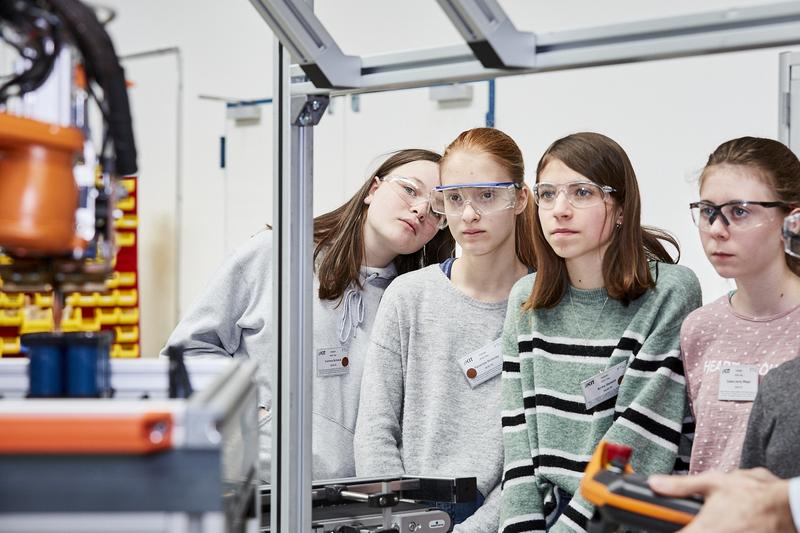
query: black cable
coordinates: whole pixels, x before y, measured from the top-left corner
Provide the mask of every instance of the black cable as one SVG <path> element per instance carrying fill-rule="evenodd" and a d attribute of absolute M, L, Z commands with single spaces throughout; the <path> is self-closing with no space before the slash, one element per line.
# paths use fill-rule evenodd
<path fill-rule="evenodd" d="M 102 89 L 104 100 L 108 105 L 108 127 L 114 146 L 116 165 L 116 172 L 120 175 L 134 175 L 137 171 L 137 157 L 124 72 L 116 55 L 112 41 L 92 10 L 78 0 L 50 0 L 50 4 L 56 14 L 70 33 L 84 58 L 87 81 L 95 80 Z"/>
<path fill-rule="evenodd" d="M 0 102 L 4 102 L 11 96 L 17 96 L 39 88 L 51 74 L 57 56 L 61 48 L 61 41 L 54 27 L 58 21 L 31 2 L 0 1 L 0 22 L 13 29 L 19 40 L 14 40 L 4 33 L 3 39 L 18 51 L 19 55 L 31 62 L 28 68 L 21 73 L 10 75 L 10 79 L 0 86 Z"/>
<path fill-rule="evenodd" d="M 21 56 L 30 60 L 29 68 L 0 85 L 0 103 L 5 102 L 9 96 L 21 95 L 40 87 L 50 75 L 64 39 L 69 40 L 80 51 L 86 76 L 87 92 L 97 103 L 107 125 L 107 131 L 114 148 L 115 172 L 121 176 L 134 175 L 137 171 L 137 156 L 124 71 L 119 62 L 112 42 L 93 10 L 78 0 L 0 0 L 0 23 L 13 28 L 20 39 L 20 43 L 16 43 L 6 35 L 2 37 L 18 50 Z M 95 82 L 102 90 L 102 99 L 98 97 L 93 88 Z"/>

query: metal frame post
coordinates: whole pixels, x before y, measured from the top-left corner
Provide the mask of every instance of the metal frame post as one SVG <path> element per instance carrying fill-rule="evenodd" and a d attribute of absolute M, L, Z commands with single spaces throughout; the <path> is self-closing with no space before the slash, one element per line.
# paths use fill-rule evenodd
<path fill-rule="evenodd" d="M 800 83 L 796 80 L 800 80 L 800 52 L 784 52 L 779 54 L 779 114 L 778 139 L 785 144 L 796 153 L 800 153 L 800 132 L 797 127 L 800 122 L 800 105 L 797 105 L 800 98 Z"/>
<path fill-rule="evenodd" d="M 291 96 L 288 72 L 290 62 L 284 47 L 276 40 L 274 109 L 275 145 L 274 216 L 276 237 L 273 241 L 274 276 L 273 281 L 273 330 L 275 351 L 273 355 L 272 386 L 273 403 L 272 438 L 272 485 L 271 528 L 272 533 L 293 533 L 311 531 L 312 441 L 311 417 L 313 364 L 313 128 L 320 120 L 330 99 L 326 96 Z"/>

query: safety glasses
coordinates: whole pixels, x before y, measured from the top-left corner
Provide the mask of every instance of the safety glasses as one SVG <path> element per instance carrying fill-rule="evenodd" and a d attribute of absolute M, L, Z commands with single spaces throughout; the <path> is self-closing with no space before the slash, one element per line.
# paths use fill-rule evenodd
<path fill-rule="evenodd" d="M 521 183 L 511 182 L 486 182 L 437 186 L 431 191 L 430 200 L 431 211 L 440 215 L 460 216 L 468 204 L 476 212 L 481 215 L 485 215 L 500 211 L 514 208 L 516 203 L 516 191 L 522 187 Z"/>
<path fill-rule="evenodd" d="M 533 188 L 534 200 L 541 210 L 549 210 L 554 208 L 559 194 L 563 193 L 571 206 L 577 208 L 587 208 L 604 203 L 607 195 L 616 191 L 611 186 L 602 186 L 590 181 L 577 181 L 559 185 L 547 183 L 537 183 Z"/>
<path fill-rule="evenodd" d="M 782 232 L 784 243 L 784 249 L 786 253 L 794 257 L 800 258 L 800 213 L 784 217 Z"/>
<path fill-rule="evenodd" d="M 713 225 L 718 219 L 722 221 L 726 228 L 732 228 L 737 231 L 746 231 L 756 228 L 774 220 L 775 216 L 769 209 L 776 208 L 790 209 L 790 204 L 778 201 L 769 202 L 737 200 L 717 205 L 707 201 L 694 202 L 689 204 L 693 222 L 702 232 L 710 232 Z"/>
<path fill-rule="evenodd" d="M 395 175 L 378 178 L 383 182 L 409 207 L 425 213 L 424 222 L 426 224 L 434 225 L 439 229 L 446 227 L 446 219 L 440 214 L 433 211 L 430 207 L 430 191 L 426 188 L 416 179 Z"/>

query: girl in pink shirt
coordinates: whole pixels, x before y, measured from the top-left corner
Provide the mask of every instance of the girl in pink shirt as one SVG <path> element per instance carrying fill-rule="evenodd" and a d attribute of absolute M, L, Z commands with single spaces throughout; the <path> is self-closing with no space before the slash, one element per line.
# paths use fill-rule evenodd
<path fill-rule="evenodd" d="M 705 253 L 719 275 L 735 280 L 737 289 L 693 312 L 685 320 L 681 329 L 681 349 L 684 362 L 690 406 L 697 421 L 690 463 L 690 474 L 712 469 L 727 471 L 737 469 L 748 419 L 759 381 L 769 370 L 800 355 L 800 260 L 785 254 L 781 232 L 784 216 L 800 204 L 800 161 L 785 145 L 770 139 L 743 137 L 723 143 L 710 156 L 700 178 L 700 200 L 690 204 L 693 219 L 697 226 Z"/>

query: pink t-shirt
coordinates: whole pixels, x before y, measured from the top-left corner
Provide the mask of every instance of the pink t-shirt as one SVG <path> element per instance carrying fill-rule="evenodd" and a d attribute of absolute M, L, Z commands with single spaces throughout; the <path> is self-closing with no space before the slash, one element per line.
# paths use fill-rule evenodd
<path fill-rule="evenodd" d="M 686 317 L 681 329 L 681 348 L 684 364 L 690 405 L 696 419 L 696 427 L 690 463 L 690 474 L 711 470 L 734 471 L 739 465 L 742 446 L 752 405 L 751 401 L 719 401 L 719 372 L 722 367 L 741 365 L 758 365 L 760 379 L 773 368 L 800 355 L 800 305 L 779 315 L 757 319 L 738 314 L 731 306 L 728 294 L 696 310 Z"/>

